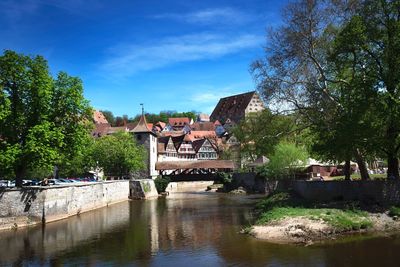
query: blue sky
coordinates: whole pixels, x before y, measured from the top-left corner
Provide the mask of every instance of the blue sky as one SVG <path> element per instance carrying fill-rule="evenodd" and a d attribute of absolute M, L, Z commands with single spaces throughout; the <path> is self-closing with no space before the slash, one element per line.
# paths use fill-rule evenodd
<path fill-rule="evenodd" d="M 140 103 L 144 103 L 146 112 L 158 112 L 164 110 L 188 111 L 193 110 L 210 113 L 221 97 L 254 90 L 255 85 L 249 72 L 250 63 L 263 55 L 266 29 L 278 25 L 281 19 L 281 9 L 288 0 L 269 0 L 177 0 L 173 1 L 163 0 L 107 0 L 0 0 L 0 48 L 33 55 L 40 54 L 48 60 L 53 75 L 62 70 L 83 80 L 86 96 L 94 108 L 111 110 L 115 115 L 127 114 L 132 117 L 140 112 Z"/>

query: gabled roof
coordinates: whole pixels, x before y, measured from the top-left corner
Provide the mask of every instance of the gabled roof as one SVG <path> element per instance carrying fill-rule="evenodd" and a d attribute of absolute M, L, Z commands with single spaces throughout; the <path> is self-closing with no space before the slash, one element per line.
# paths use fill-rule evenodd
<path fill-rule="evenodd" d="M 256 93 L 255 91 L 251 91 L 251 92 L 235 95 L 223 98 L 220 99 L 217 105 L 212 113 L 210 117 L 213 122 L 217 120 L 225 122 L 228 117 L 235 122 L 239 122 L 243 118 L 245 114 L 245 110 L 249 104 L 251 100 Z"/>
<path fill-rule="evenodd" d="M 181 117 L 179 118 L 170 118 L 168 119 L 168 123 L 173 127 L 182 127 L 186 124 L 189 125 L 190 123 L 190 119 L 186 117 Z"/>
<path fill-rule="evenodd" d="M 96 109 L 93 113 L 93 120 L 95 124 L 108 124 L 108 122 L 106 118 L 102 112 L 97 110 Z"/>
<path fill-rule="evenodd" d="M 195 150 L 196 154 L 202 146 L 206 140 L 207 139 L 199 139 L 194 141 L 193 141 L 192 145 L 194 150 Z"/>
<path fill-rule="evenodd" d="M 208 138 L 215 138 L 217 137 L 215 131 L 191 131 L 190 134 L 188 134 L 192 140 Z"/>
<path fill-rule="evenodd" d="M 130 132 L 137 133 L 150 133 L 154 134 L 151 130 L 150 128 L 149 130 L 148 124 L 144 115 L 142 115 L 138 123 Z"/>
<path fill-rule="evenodd" d="M 161 130 L 165 128 L 166 125 L 167 124 L 161 121 L 158 122 L 153 125 L 158 126 L 161 128 Z"/>
<path fill-rule="evenodd" d="M 215 130 L 215 126 L 213 122 L 196 122 L 191 125 L 190 124 L 190 128 L 194 131 L 213 131 Z"/>
<path fill-rule="evenodd" d="M 200 115 L 199 113 L 197 120 L 200 121 L 205 122 L 210 121 L 210 116 L 208 114 L 202 113 Z"/>
<path fill-rule="evenodd" d="M 179 136 L 173 136 L 171 137 L 173 142 L 176 149 L 177 150 L 178 150 L 180 146 L 183 142 L 185 137 L 185 135 L 181 135 Z"/>

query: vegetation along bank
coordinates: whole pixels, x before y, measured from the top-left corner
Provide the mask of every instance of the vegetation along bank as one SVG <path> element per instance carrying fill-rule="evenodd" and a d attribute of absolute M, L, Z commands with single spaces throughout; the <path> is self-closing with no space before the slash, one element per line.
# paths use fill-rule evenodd
<path fill-rule="evenodd" d="M 257 219 L 252 227 L 245 229 L 245 231 L 258 238 L 277 243 L 294 243 L 307 244 L 319 241 L 335 238 L 342 235 L 358 233 L 387 232 L 395 231 L 400 229 L 400 221 L 397 219 L 400 214 L 400 208 L 395 206 L 388 207 L 375 205 L 370 205 L 357 201 L 337 201 L 323 202 L 307 201 L 297 196 L 293 193 L 284 193 L 276 193 L 260 201 L 256 207 Z"/>

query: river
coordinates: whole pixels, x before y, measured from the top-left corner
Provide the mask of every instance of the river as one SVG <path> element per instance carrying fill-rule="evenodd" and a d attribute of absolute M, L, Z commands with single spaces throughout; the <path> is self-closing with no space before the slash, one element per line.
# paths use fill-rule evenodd
<path fill-rule="evenodd" d="M 10 231 L 0 232 L 0 266 L 191 266 L 365 266 L 399 266 L 397 253 L 400 249 L 400 236 L 376 237 L 358 236 L 311 246 L 283 245 L 273 244 L 239 233 L 239 231 L 253 220 L 252 209 L 255 199 L 216 193 L 195 193 L 191 194 L 178 194 L 165 199 L 141 201 L 128 201 L 48 224 L 44 227 L 40 226 Z"/>

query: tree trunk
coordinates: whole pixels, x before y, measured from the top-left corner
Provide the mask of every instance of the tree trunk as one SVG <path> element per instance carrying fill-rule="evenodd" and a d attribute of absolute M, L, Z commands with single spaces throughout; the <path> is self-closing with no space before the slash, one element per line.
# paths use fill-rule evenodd
<path fill-rule="evenodd" d="M 399 163 L 398 159 L 394 153 L 389 153 L 388 156 L 388 166 L 387 175 L 387 179 L 399 179 Z"/>
<path fill-rule="evenodd" d="M 370 180 L 370 177 L 364 160 L 363 157 L 360 152 L 359 149 L 357 149 L 355 154 L 357 163 L 358 165 L 361 177 L 361 180 Z"/>
<path fill-rule="evenodd" d="M 345 180 L 350 180 L 351 177 L 349 176 L 351 175 L 350 170 L 350 160 L 346 160 L 345 163 L 343 173 L 344 171 Z"/>
<path fill-rule="evenodd" d="M 18 167 L 15 171 L 16 178 L 15 185 L 17 187 L 22 187 L 23 179 L 24 177 L 25 179 L 25 175 L 26 171 L 25 167 L 22 166 Z"/>

